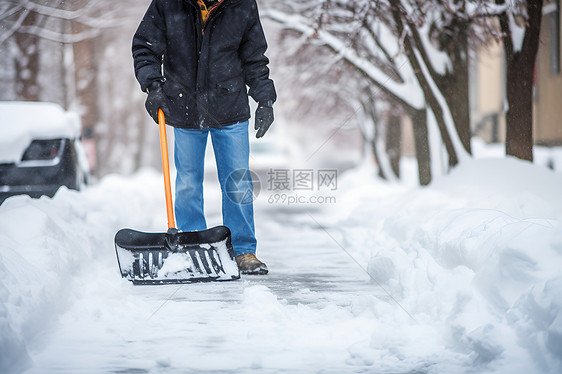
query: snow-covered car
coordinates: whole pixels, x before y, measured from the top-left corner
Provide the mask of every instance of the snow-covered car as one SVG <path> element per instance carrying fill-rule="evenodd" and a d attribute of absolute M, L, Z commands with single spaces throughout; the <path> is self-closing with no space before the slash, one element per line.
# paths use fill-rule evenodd
<path fill-rule="evenodd" d="M 24 194 L 34 197 L 47 196 L 52 197 L 62 185 L 72 189 L 79 190 L 88 182 L 89 168 L 85 153 L 80 142 L 81 122 L 79 115 L 73 112 L 66 112 L 59 104 L 40 102 L 0 102 L 0 203 L 10 196 Z"/>

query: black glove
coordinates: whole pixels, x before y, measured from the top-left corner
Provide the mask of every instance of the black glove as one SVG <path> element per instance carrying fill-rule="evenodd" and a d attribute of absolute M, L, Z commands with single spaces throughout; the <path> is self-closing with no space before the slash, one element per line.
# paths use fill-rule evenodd
<path fill-rule="evenodd" d="M 167 104 L 168 100 L 166 96 L 163 91 L 163 82 L 159 81 L 154 81 L 148 88 L 148 94 L 147 98 L 145 102 L 145 107 L 148 112 L 155 122 L 158 123 L 158 108 L 162 109 L 165 115 L 169 114 Z"/>
<path fill-rule="evenodd" d="M 256 111 L 255 118 L 255 130 L 258 130 L 256 134 L 256 138 L 261 138 L 267 131 L 273 122 L 274 121 L 274 117 L 272 105 L 272 101 L 265 103 L 260 103 Z"/>

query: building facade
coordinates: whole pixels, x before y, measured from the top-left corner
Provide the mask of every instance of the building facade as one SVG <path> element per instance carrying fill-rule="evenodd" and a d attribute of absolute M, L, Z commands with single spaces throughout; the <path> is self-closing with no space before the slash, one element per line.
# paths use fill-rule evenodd
<path fill-rule="evenodd" d="M 545 0 L 543 7 L 543 18 L 541 24 L 540 43 L 535 65 L 533 123 L 533 134 L 535 145 L 558 146 L 562 145 L 562 106 L 559 101 L 562 97 L 561 48 L 560 25 L 562 21 L 560 9 L 560 0 Z M 478 52 L 471 70 L 471 116 L 473 133 L 488 142 L 505 142 L 505 112 L 507 108 L 505 97 L 505 62 L 503 48 L 500 42 L 484 48 Z"/>

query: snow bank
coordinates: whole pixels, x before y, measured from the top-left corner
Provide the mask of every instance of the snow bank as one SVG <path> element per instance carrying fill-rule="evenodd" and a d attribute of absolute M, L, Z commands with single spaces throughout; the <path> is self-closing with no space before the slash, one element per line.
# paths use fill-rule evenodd
<path fill-rule="evenodd" d="M 53 198 L 32 199 L 26 196 L 17 196 L 7 199 L 0 207 L 0 373 L 18 372 L 30 365 L 28 354 L 29 346 L 34 347 L 60 314 L 68 309 L 80 294 L 79 286 L 97 275 L 90 270 L 96 269 L 100 261 L 104 261 L 110 269 L 115 270 L 115 258 L 110 255 L 113 250 L 112 237 L 125 221 L 138 228 L 150 228 L 155 222 L 142 221 L 142 210 L 159 211 L 153 204 L 158 203 L 164 208 L 164 203 L 154 197 L 161 188 L 160 178 L 155 172 L 144 171 L 131 180 L 115 176 L 106 177 L 101 184 L 82 193 L 61 188 Z M 113 288 L 121 284 L 119 275 L 115 273 Z M 137 201 L 145 201 L 145 205 L 139 205 Z"/>
<path fill-rule="evenodd" d="M 351 187 L 346 191 L 344 204 L 355 206 L 341 226 L 345 247 L 364 264 L 372 278 L 384 291 L 384 298 L 371 306 L 380 325 L 373 332 L 370 344 L 362 348 L 359 356 L 373 360 L 375 369 L 383 371 L 387 369 L 444 373 L 469 371 L 507 373 L 558 373 L 562 368 L 562 197 L 562 176 L 547 169 L 513 159 L 481 159 L 466 161 L 449 175 L 427 187 L 398 194 L 389 193 L 388 186 L 374 180 L 359 187 Z"/>

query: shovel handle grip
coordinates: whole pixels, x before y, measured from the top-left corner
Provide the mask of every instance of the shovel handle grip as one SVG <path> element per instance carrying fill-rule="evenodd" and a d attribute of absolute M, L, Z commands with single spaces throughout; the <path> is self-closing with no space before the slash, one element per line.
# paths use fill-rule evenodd
<path fill-rule="evenodd" d="M 169 164 L 169 160 L 168 151 L 165 118 L 163 111 L 160 109 L 158 109 L 158 118 L 160 137 L 163 170 L 165 190 L 166 204 L 167 212 L 168 228 L 175 228 L 175 224 L 173 206 L 171 187 Z"/>

